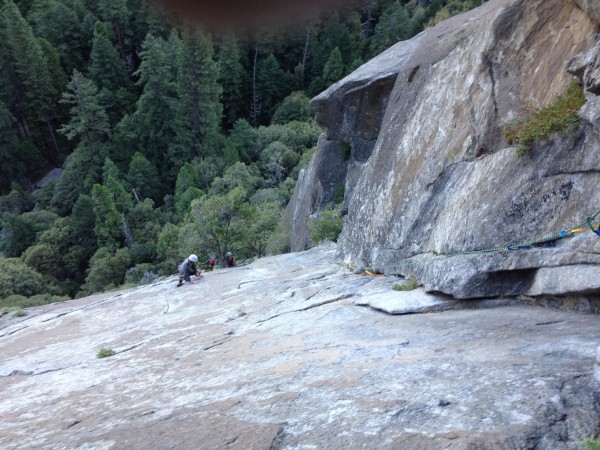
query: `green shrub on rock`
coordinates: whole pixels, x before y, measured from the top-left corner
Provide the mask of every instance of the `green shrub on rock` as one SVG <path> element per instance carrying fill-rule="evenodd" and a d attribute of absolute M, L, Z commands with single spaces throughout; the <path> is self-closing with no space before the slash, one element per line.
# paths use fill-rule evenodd
<path fill-rule="evenodd" d="M 343 228 L 343 219 L 341 215 L 341 207 L 337 206 L 329 205 L 315 217 L 310 219 L 309 224 L 309 228 L 312 241 L 316 244 L 326 241 L 338 242 L 336 241 Z"/>

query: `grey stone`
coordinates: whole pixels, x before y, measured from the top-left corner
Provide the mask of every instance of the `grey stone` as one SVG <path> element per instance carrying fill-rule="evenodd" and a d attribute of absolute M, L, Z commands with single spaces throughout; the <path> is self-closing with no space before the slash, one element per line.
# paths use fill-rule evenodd
<path fill-rule="evenodd" d="M 600 418 L 600 407 L 593 378 L 600 336 L 599 316 L 539 307 L 517 302 L 494 309 L 474 309 L 475 301 L 462 302 L 416 290 L 407 292 L 391 291 L 398 278 L 357 275 L 336 260 L 336 246 L 330 244 L 303 252 L 263 258 L 250 265 L 206 273 L 199 283 L 176 288 L 176 276 L 143 286 L 29 309 L 26 317 L 0 316 L 0 418 L 0 448 L 5 449 L 216 449 L 440 449 L 509 449 L 576 450 L 582 437 L 591 435 Z M 95 355 L 101 347 L 115 350 L 116 355 L 98 360 Z M 406 314 L 409 303 L 418 314 Z M 380 306 L 400 314 L 381 313 Z M 445 300 L 452 309 L 440 310 Z M 503 299 L 489 299 L 501 306 Z"/>
<path fill-rule="evenodd" d="M 573 0 L 582 10 L 597 22 L 600 22 L 600 4 L 595 0 Z"/>
<path fill-rule="evenodd" d="M 347 165 L 340 142 L 326 139 L 325 135 L 320 135 L 318 149 L 307 167 L 300 172 L 297 185 L 301 188 L 295 190 L 291 200 L 288 204 L 284 213 L 284 220 L 291 225 L 291 247 L 293 251 L 305 250 L 309 245 L 310 235 L 307 224 L 307 218 L 314 212 L 324 205 L 332 201 L 338 189 L 344 186 L 344 181 L 346 177 Z"/>
<path fill-rule="evenodd" d="M 564 68 L 569 60 L 573 72 L 588 74 L 597 59 L 593 51 L 573 63 L 575 58 L 595 46 L 597 23 L 572 2 L 557 0 L 491 0 L 475 10 L 439 23 L 410 40 L 397 44 L 311 100 L 319 123 L 326 127 L 327 138 L 350 142 L 354 153 L 357 140 L 373 143 L 372 149 L 351 157 L 347 167 L 345 204 L 349 210 L 339 240 L 339 257 L 350 266 L 376 268 L 383 272 L 409 276 L 408 268 L 419 272 L 424 287 L 462 298 L 473 298 L 506 295 L 597 293 L 598 283 L 588 276 L 578 288 L 567 276 L 554 276 L 562 271 L 541 252 L 519 252 L 509 257 L 476 255 L 426 267 L 417 268 L 418 255 L 425 266 L 430 255 L 442 255 L 498 247 L 536 240 L 579 225 L 600 209 L 600 166 L 598 117 L 600 108 L 595 99 L 593 76 L 588 76 L 588 103 L 581 112 L 583 121 L 566 132 L 535 143 L 530 153 L 520 158 L 504 139 L 503 128 L 527 116 L 530 106 L 545 106 L 566 88 L 573 78 Z M 562 265 L 582 265 L 569 271 L 589 274 L 588 261 L 571 248 L 573 238 L 567 238 L 557 246 L 565 255 Z M 293 217 L 294 249 L 305 248 L 307 210 Z M 297 184 L 294 202 L 301 204 L 303 196 L 312 197 L 316 188 L 301 180 Z M 590 239 L 584 252 L 598 253 L 598 247 Z M 489 267 L 489 272 L 477 272 L 477 267 Z"/>
<path fill-rule="evenodd" d="M 600 384 L 600 347 L 598 347 L 596 353 L 596 358 L 594 368 L 594 378 L 596 382 Z"/>

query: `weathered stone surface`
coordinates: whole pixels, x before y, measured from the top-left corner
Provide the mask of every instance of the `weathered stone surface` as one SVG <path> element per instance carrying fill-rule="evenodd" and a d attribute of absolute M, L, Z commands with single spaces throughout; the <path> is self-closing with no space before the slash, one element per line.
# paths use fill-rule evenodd
<path fill-rule="evenodd" d="M 565 69 L 569 60 L 573 72 L 588 74 L 597 59 L 593 52 L 574 63 L 573 58 L 594 46 L 598 24 L 573 2 L 558 0 L 491 0 L 469 13 L 449 19 L 405 42 L 400 42 L 312 100 L 318 121 L 327 127 L 326 136 L 350 142 L 354 153 L 356 139 L 374 138 L 358 126 L 363 116 L 377 137 L 370 156 L 354 166 L 353 156 L 348 167 L 353 170 L 345 201 L 349 210 L 339 242 L 339 256 L 350 266 L 367 267 L 408 276 L 403 262 L 411 259 L 410 269 L 432 278 L 419 279 L 426 287 L 435 286 L 445 293 L 470 298 L 500 295 L 569 294 L 574 289 L 566 273 L 550 285 L 548 275 L 560 273 L 543 253 L 516 253 L 509 258 L 497 255 L 492 272 L 461 274 L 450 264 L 418 268 L 418 254 L 426 266 L 429 254 L 444 254 L 489 248 L 530 241 L 575 226 L 600 209 L 600 154 L 596 150 L 600 145 L 593 77 L 587 82 L 589 101 L 580 126 L 536 144 L 526 157 L 517 157 L 515 149 L 507 146 L 501 129 L 526 116 L 529 105 L 542 106 L 552 101 L 573 79 Z M 522 275 L 510 273 L 515 266 L 531 269 L 550 268 L 539 273 L 535 287 L 523 282 L 514 287 L 509 281 Z M 570 237 L 560 250 L 572 254 L 564 259 L 564 265 L 578 258 Z M 580 291 L 599 292 L 596 280 L 582 280 Z M 396 77 L 393 89 L 371 88 L 371 84 Z M 473 285 L 455 285 L 441 280 L 477 280 Z M 499 280 L 495 287 L 485 287 L 489 276 Z M 307 216 L 296 216 L 297 227 L 303 227 Z M 310 187 L 298 182 L 297 191 L 310 192 Z M 488 264 L 489 257 L 481 256 L 483 265 Z M 480 256 L 471 256 L 468 261 L 477 261 Z M 303 248 L 300 241 L 292 248 Z M 505 287 L 511 288 L 504 292 L 496 290 Z"/>
<path fill-rule="evenodd" d="M 0 391 L 0 449 L 146 449 L 150 448 L 271 449 L 501 449 L 576 450 L 582 437 L 591 434 L 600 419 L 600 408 L 593 383 L 600 329 L 597 316 L 515 303 L 496 309 L 450 310 L 438 313 L 391 315 L 361 305 L 368 303 L 401 313 L 423 311 L 426 298 L 433 312 L 446 300 L 453 309 L 461 303 L 473 306 L 477 302 L 459 302 L 417 291 L 395 292 L 390 287 L 400 281 L 394 277 L 370 277 L 354 274 L 334 260 L 334 245 L 303 252 L 262 259 L 250 265 L 209 273 L 197 284 L 176 288 L 175 277 L 152 285 L 31 309 L 25 318 L 0 317 Z M 117 351 L 115 356 L 97 360 L 95 355 L 102 346 Z"/>
<path fill-rule="evenodd" d="M 600 5 L 597 0 L 574 0 L 575 3 L 587 14 L 591 17 L 597 22 L 600 22 Z"/>
<path fill-rule="evenodd" d="M 293 196 L 284 213 L 284 219 L 291 224 L 291 248 L 296 251 L 306 249 L 310 243 L 310 234 L 306 223 L 308 216 L 324 204 L 331 202 L 339 188 L 344 186 L 347 169 L 347 162 L 344 158 L 343 150 L 339 142 L 326 139 L 325 135 L 320 135 L 317 151 L 307 167 L 300 172 L 298 184 L 299 188 L 295 190 Z"/>
<path fill-rule="evenodd" d="M 600 347 L 598 347 L 596 353 L 596 362 L 594 368 L 594 378 L 596 382 L 600 385 Z M 600 387 L 599 389 L 599 393 L 600 391 Z"/>

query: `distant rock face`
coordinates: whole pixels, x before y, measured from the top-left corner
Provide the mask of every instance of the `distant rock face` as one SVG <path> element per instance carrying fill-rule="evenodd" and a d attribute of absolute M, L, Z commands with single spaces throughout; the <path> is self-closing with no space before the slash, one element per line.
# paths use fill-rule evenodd
<path fill-rule="evenodd" d="M 555 249 L 438 258 L 443 255 L 512 244 L 540 238 L 579 224 L 600 208 L 600 135 L 600 107 L 595 98 L 600 86 L 598 47 L 593 48 L 598 27 L 591 2 L 555 0 L 490 0 L 478 9 L 442 22 L 408 41 L 398 43 L 312 100 L 317 121 L 326 128 L 322 142 L 339 141 L 350 144 L 352 150 L 347 166 L 345 204 L 349 210 L 339 242 L 339 257 L 352 266 L 369 267 L 383 272 L 415 275 L 426 288 L 465 298 L 501 295 L 587 294 L 600 292 L 596 280 L 571 282 L 577 267 L 597 267 L 600 239 L 589 231 L 583 240 L 565 239 Z M 527 117 L 529 105 L 545 106 L 561 93 L 576 74 L 585 84 L 589 101 L 581 111 L 582 123 L 565 133 L 535 144 L 529 155 L 518 158 L 514 148 L 508 147 L 502 131 L 505 126 Z M 312 211 L 304 202 L 305 210 L 296 207 L 295 229 L 297 234 Z M 298 182 L 298 200 L 312 195 L 312 186 Z M 297 238 L 291 249 L 303 249 L 306 241 Z M 316 154 L 327 150 L 321 145 Z"/>

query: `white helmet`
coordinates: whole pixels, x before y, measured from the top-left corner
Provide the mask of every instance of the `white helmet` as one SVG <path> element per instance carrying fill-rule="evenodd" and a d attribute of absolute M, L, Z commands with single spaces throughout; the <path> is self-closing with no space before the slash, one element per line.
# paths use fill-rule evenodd
<path fill-rule="evenodd" d="M 191 254 L 188 258 L 188 260 L 192 261 L 193 262 L 198 262 L 198 258 L 195 254 Z"/>

